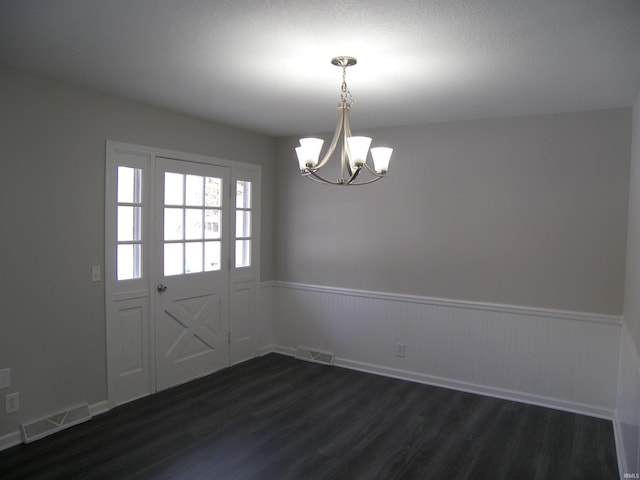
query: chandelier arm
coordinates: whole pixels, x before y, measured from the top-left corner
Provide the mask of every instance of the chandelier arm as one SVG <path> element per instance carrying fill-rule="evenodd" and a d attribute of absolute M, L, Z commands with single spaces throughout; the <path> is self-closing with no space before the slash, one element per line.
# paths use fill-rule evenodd
<path fill-rule="evenodd" d="M 325 155 L 320 163 L 314 167 L 315 170 L 322 168 L 329 160 L 331 156 L 334 152 L 344 124 L 344 110 L 345 106 L 343 102 L 343 104 L 339 106 L 339 112 L 335 132 L 329 147 Z"/>
<path fill-rule="evenodd" d="M 351 155 L 347 138 L 352 136 L 350 122 L 350 113 L 347 109 L 343 123 L 343 156 L 346 156 L 346 164 L 349 175 L 351 177 L 354 173 L 351 167 Z"/>
<path fill-rule="evenodd" d="M 309 171 L 309 176 L 306 178 L 308 178 L 315 181 L 319 183 L 330 185 L 341 185 L 344 183 L 337 181 L 332 181 L 325 178 L 314 171 Z"/>
<path fill-rule="evenodd" d="M 377 176 L 369 180 L 357 183 L 351 183 L 347 184 L 350 186 L 357 186 L 370 184 L 379 180 L 384 177 L 380 176 Z"/>
<path fill-rule="evenodd" d="M 362 169 L 362 167 L 359 167 L 352 173 L 346 184 L 351 185 L 352 185 L 355 180 L 358 176 L 360 172 Z"/>
<path fill-rule="evenodd" d="M 385 176 L 385 174 L 379 174 L 373 169 L 369 166 L 367 162 L 366 162 L 363 164 L 369 172 L 370 173 L 375 176 L 379 178 L 381 178 Z"/>

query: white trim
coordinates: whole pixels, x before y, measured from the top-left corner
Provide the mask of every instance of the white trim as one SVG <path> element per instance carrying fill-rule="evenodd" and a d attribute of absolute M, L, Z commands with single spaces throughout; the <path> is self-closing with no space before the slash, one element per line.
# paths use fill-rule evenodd
<path fill-rule="evenodd" d="M 107 148 L 119 149 L 139 154 L 143 152 L 154 157 L 159 157 L 177 160 L 236 168 L 245 168 L 249 167 L 261 170 L 261 165 L 252 163 L 230 160 L 222 158 L 166 149 L 157 147 L 152 147 L 144 145 L 134 144 L 110 140 L 106 140 Z"/>
<path fill-rule="evenodd" d="M 637 350 L 635 344 L 632 339 L 633 338 L 626 322 L 622 322 L 622 334 L 623 338 L 627 343 L 628 348 L 629 348 L 637 370 L 640 375 L 640 355 Z"/>
<path fill-rule="evenodd" d="M 18 430 L 15 431 L 0 437 L 0 451 L 10 448 L 23 443 L 22 433 Z"/>
<path fill-rule="evenodd" d="M 272 344 L 270 345 L 263 346 L 259 348 L 258 356 L 263 356 L 272 353 L 284 353 L 280 351 L 281 350 L 289 350 L 296 351 L 293 349 L 286 349 L 286 347 L 278 347 Z M 293 356 L 294 355 L 289 353 L 285 353 L 284 354 Z"/>
<path fill-rule="evenodd" d="M 110 410 L 108 400 L 104 400 L 91 405 L 89 407 L 92 416 L 95 416 L 100 415 L 109 411 Z"/>
<path fill-rule="evenodd" d="M 113 293 L 112 297 L 114 301 L 118 301 L 135 299 L 140 298 L 145 298 L 149 297 L 150 293 L 148 289 L 139 289 L 141 290 L 136 290 L 128 292 Z"/>
<path fill-rule="evenodd" d="M 628 328 L 626 321 L 622 321 L 620 352 L 620 361 L 618 381 L 618 407 L 615 412 L 613 423 L 619 472 L 622 478 L 623 473 L 638 473 L 629 469 L 629 462 L 626 456 L 626 450 L 624 447 L 624 438 L 621 425 L 622 421 L 621 414 L 619 410 L 622 392 L 621 390 L 623 379 L 623 364 L 625 349 L 631 355 L 635 375 L 640 379 L 640 358 L 631 334 Z"/>
<path fill-rule="evenodd" d="M 264 281 L 260 281 L 259 284 L 259 288 L 274 288 L 276 285 L 276 281 L 272 280 L 268 280 Z"/>
<path fill-rule="evenodd" d="M 451 389 L 481 395 L 559 410 L 610 420 L 612 420 L 614 411 L 596 406 L 567 401 L 509 390 L 490 387 L 433 376 L 425 374 L 360 362 L 336 357 L 333 364 L 335 366 L 397 379 Z M 273 352 L 295 357 L 295 349 L 276 345 L 271 346 Z"/>
<path fill-rule="evenodd" d="M 616 325 L 621 325 L 622 321 L 621 316 L 562 310 L 558 310 L 542 308 L 471 301 L 437 298 L 422 296 L 371 291 L 314 285 L 280 281 L 272 281 L 271 286 L 275 287 L 355 297 L 411 303 L 485 311 L 540 317 L 549 317 L 569 320 Z"/>

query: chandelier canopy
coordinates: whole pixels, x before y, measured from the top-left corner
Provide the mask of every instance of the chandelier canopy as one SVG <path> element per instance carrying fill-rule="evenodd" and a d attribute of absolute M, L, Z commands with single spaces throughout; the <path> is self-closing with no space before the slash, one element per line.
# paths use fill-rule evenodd
<path fill-rule="evenodd" d="M 372 138 L 362 136 L 352 136 L 349 115 L 350 109 L 355 100 L 346 84 L 346 68 L 354 65 L 358 62 L 354 57 L 341 56 L 332 58 L 331 63 L 342 68 L 342 79 L 340 101 L 338 108 L 338 119 L 334 135 L 327 151 L 319 162 L 320 154 L 324 140 L 317 138 L 300 138 L 300 145 L 296 149 L 301 175 L 320 183 L 332 185 L 362 185 L 374 182 L 385 176 L 387 172 L 393 148 L 383 147 L 369 148 Z M 335 151 L 339 141 L 341 142 L 340 167 L 339 177 L 335 181 L 327 179 L 317 172 L 327 164 Z M 358 178 L 363 170 L 369 173 L 368 178 Z M 369 149 L 373 162 L 373 166 L 369 165 L 368 158 Z"/>

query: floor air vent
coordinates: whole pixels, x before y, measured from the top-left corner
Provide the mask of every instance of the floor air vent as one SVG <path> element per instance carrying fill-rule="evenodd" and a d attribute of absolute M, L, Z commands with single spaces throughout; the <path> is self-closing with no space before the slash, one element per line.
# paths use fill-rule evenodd
<path fill-rule="evenodd" d="M 296 351 L 295 357 L 299 359 L 310 361 L 318 363 L 325 364 L 329 365 L 333 363 L 334 355 L 333 353 L 315 350 L 307 347 L 298 347 Z"/>
<path fill-rule="evenodd" d="M 72 426 L 86 421 L 91 419 L 91 414 L 87 403 L 83 404 L 47 417 L 27 423 L 21 425 L 25 443 L 29 443 Z"/>

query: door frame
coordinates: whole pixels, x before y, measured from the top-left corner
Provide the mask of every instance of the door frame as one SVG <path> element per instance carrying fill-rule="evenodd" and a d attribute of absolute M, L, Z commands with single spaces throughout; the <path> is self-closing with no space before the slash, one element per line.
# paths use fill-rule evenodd
<path fill-rule="evenodd" d="M 229 272 L 228 304 L 229 344 L 229 366 L 259 355 L 255 334 L 255 305 L 260 275 L 260 217 L 261 165 L 108 140 L 106 144 L 105 205 L 105 265 L 104 269 L 107 371 L 107 401 L 110 408 L 157 392 L 155 351 L 155 308 L 153 280 L 156 266 L 150 259 L 157 255 L 160 242 L 152 237 L 153 228 L 152 221 L 159 218 L 154 206 L 155 180 L 156 159 L 160 157 L 195 163 L 228 167 L 231 173 L 228 194 L 230 224 L 226 231 L 229 248 L 228 268 Z M 142 184 L 142 279 L 116 281 L 116 219 L 117 167 L 121 165 L 129 165 L 142 170 L 143 179 Z M 242 180 L 251 182 L 253 203 L 252 212 L 251 266 L 235 268 L 235 184 Z M 125 332 L 122 319 L 126 312 L 136 322 Z M 242 330 L 242 342 L 236 345 L 235 330 Z M 124 345 L 126 339 L 132 344 Z"/>

